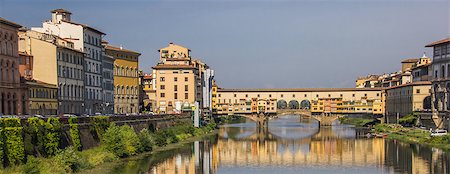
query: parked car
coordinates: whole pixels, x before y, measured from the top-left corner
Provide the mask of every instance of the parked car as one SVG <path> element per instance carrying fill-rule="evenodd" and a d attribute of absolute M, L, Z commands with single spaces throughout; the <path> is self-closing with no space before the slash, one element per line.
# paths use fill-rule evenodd
<path fill-rule="evenodd" d="M 439 136 L 443 136 L 447 135 L 447 130 L 437 130 L 439 129 L 432 131 L 430 136 L 433 137 Z"/>

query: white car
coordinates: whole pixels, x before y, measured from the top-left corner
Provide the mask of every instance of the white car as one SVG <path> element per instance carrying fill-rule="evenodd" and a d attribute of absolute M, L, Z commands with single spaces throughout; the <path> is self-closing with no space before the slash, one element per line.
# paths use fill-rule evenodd
<path fill-rule="evenodd" d="M 443 136 L 447 135 L 447 130 L 434 130 L 436 131 L 432 131 L 430 136 L 433 137 L 439 136 Z"/>

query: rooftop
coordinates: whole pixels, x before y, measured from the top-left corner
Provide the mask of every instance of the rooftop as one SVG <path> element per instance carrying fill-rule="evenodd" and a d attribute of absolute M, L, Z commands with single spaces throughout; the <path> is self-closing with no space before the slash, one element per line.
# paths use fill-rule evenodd
<path fill-rule="evenodd" d="M 151 68 L 156 69 L 195 69 L 195 67 L 188 65 L 172 65 L 160 64 L 162 65 L 157 65 Z"/>
<path fill-rule="evenodd" d="M 111 50 L 125 52 L 136 54 L 142 55 L 141 54 L 141 53 L 131 50 L 125 49 L 122 47 L 118 47 L 107 44 L 105 48 Z"/>
<path fill-rule="evenodd" d="M 87 28 L 94 31 L 95 32 L 100 33 L 98 34 L 106 35 L 105 33 L 101 32 L 101 31 L 89 26 L 84 24 L 78 23 L 71 21 L 65 20 L 61 20 L 64 22 L 76 25 L 79 25 L 85 28 Z"/>
<path fill-rule="evenodd" d="M 53 13 L 65 13 L 72 14 L 72 13 L 64 9 L 57 9 L 50 11 Z"/>
<path fill-rule="evenodd" d="M 427 85 L 431 85 L 431 82 L 429 81 L 419 81 L 415 82 L 409 83 L 404 84 L 391 87 L 387 88 L 387 90 L 392 89 L 403 87 L 408 86 L 416 86 Z"/>
<path fill-rule="evenodd" d="M 16 23 L 5 19 L 0 17 L 0 23 L 3 24 L 11 26 L 17 28 L 21 28 L 22 26 Z"/>
<path fill-rule="evenodd" d="M 218 92 L 329 92 L 348 91 L 380 91 L 384 89 L 385 88 L 261 88 L 241 89 L 224 89 L 220 88 L 219 90 L 218 88 Z"/>
<path fill-rule="evenodd" d="M 425 46 L 426 47 L 431 47 L 441 44 L 445 43 L 450 42 L 450 37 L 448 37 L 448 38 L 433 42 Z"/>
<path fill-rule="evenodd" d="M 402 63 L 416 63 L 420 60 L 417 58 L 408 58 L 410 59 L 405 59 L 400 62 Z"/>

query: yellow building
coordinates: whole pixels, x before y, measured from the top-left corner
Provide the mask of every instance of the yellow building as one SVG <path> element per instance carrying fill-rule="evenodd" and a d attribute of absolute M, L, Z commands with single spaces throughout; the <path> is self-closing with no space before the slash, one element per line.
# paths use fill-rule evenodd
<path fill-rule="evenodd" d="M 221 89 L 219 88 L 217 93 L 216 104 L 217 109 L 216 114 L 230 114 L 230 112 L 236 112 L 234 106 L 240 106 L 243 101 L 251 101 L 252 103 L 250 111 L 246 111 L 246 113 L 257 113 L 260 107 L 264 103 L 258 104 L 262 100 L 274 100 L 274 110 L 272 110 L 272 101 L 266 108 L 270 106 L 270 110 L 266 112 L 275 112 L 279 109 L 297 109 L 310 110 L 314 113 L 355 113 L 378 114 L 384 114 L 383 89 L 381 88 L 284 88 L 262 89 Z"/>
<path fill-rule="evenodd" d="M 114 64 L 114 109 L 116 114 L 139 113 L 139 86 L 138 63 L 138 59 L 141 54 L 135 51 L 129 50 L 122 47 L 117 47 L 110 45 L 106 45 L 105 49 L 105 53 L 115 59 Z"/>
<path fill-rule="evenodd" d="M 56 115 L 58 111 L 58 100 L 57 95 L 58 91 L 58 87 L 57 85 L 49 84 L 44 82 L 33 80 L 25 82 L 28 89 L 28 93 L 29 99 L 28 101 L 29 107 L 28 109 L 31 115 L 37 114 L 40 115 Z"/>

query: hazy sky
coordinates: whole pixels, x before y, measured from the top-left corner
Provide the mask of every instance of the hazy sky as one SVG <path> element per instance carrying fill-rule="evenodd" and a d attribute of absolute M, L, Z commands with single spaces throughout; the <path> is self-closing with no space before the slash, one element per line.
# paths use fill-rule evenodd
<path fill-rule="evenodd" d="M 42 21 L 50 19 L 50 10 L 62 7 L 72 12 L 72 20 L 92 26 L 106 33 L 105 39 L 114 45 L 122 45 L 126 48 L 141 52 L 140 67 L 145 72 L 151 72 L 151 68 L 158 60 L 158 49 L 166 46 L 170 41 L 190 48 L 193 56 L 201 59 L 216 71 L 215 79 L 221 87 L 230 88 L 305 87 L 354 87 L 355 78 L 362 75 L 397 71 L 401 68 L 400 61 L 407 58 L 421 57 L 425 50 L 431 57 L 431 49 L 425 48 L 424 45 L 450 36 L 450 5 L 449 0 L 425 0 L 421 1 L 391 0 L 357 0 L 290 1 L 284 0 L 262 1 L 252 0 L 240 1 L 234 0 L 204 1 L 114 1 L 86 0 L 80 1 L 0 0 L 0 16 L 28 27 L 42 26 Z"/>

